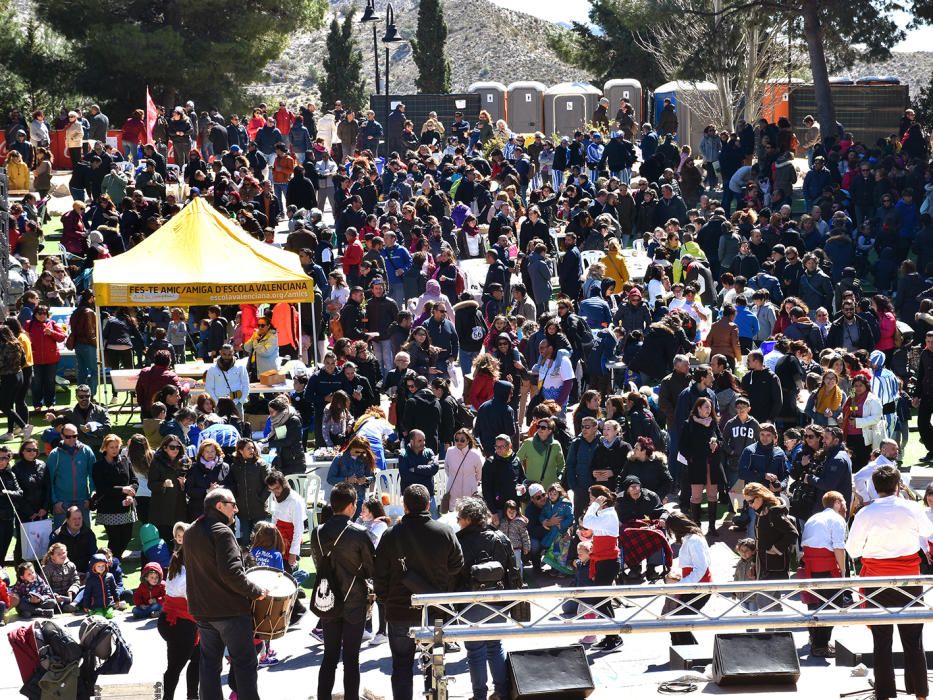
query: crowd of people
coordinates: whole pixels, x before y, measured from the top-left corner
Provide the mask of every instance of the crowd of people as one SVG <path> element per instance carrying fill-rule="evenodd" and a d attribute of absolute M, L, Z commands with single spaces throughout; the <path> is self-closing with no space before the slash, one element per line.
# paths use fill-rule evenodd
<path fill-rule="evenodd" d="M 415 648 L 407 630 L 421 620 L 409 597 L 414 592 L 522 587 L 569 579 L 581 586 L 660 580 L 713 581 L 710 541 L 738 530 L 737 580 L 787 579 L 800 559 L 809 577 L 930 572 L 931 489 L 914 505 L 896 470 L 915 408 L 927 463 L 933 456 L 933 175 L 927 137 L 908 109 L 898 135 L 877 144 L 861 143 L 840 126 L 827 136 L 810 116 L 799 138 L 787 120 L 706 129 L 700 144 L 679 144 L 677 108 L 666 101 L 657 127 L 636 122 L 633 106 L 623 101 L 614 120 L 604 99 L 592 120 L 597 129 L 556 138 L 517 134 L 482 111 L 473 125 L 460 113 L 447 125 L 433 113 L 417 130 L 400 103 L 383 124 L 336 103 L 336 141 L 318 134 L 316 107 L 259 106 L 250 117 L 195 110 L 192 103 L 161 113 L 150 136 L 139 110 L 123 126 L 122 150 L 105 144 L 109 119 L 96 107 L 64 114 L 74 206 L 62 218 L 62 254 L 39 257 L 53 170 L 45 115 L 10 114 L 7 168 L 29 194 L 10 206 L 10 245 L 24 289 L 0 330 L 0 407 L 9 424 L 0 451 L 0 552 L 16 538 L 17 579 L 0 601 L 23 617 L 129 609 L 136 618 L 155 617 L 167 646 L 166 697 L 172 697 L 186 663 L 188 696 L 217 697 L 223 649 L 229 649 L 231 689 L 242 700 L 256 699 L 257 667 L 278 663 L 269 644 L 254 645 L 248 601 L 266 594 L 246 577 L 244 559 L 301 575 L 300 558 L 307 506 L 287 478 L 305 473 L 309 453 L 328 456 L 329 500 L 309 541 L 315 568 L 344 599 L 336 612 L 311 606 L 321 619 L 314 632 L 324 645 L 317 697 L 329 699 L 342 653 L 345 698 L 359 697 L 359 644 L 389 644 L 394 698 L 412 698 Z M 265 243 L 294 252 L 315 285 L 314 303 L 98 309 L 90 276 L 94 263 L 136 246 L 198 196 Z M 140 368 L 135 392 L 144 428 L 123 443 L 98 395 L 98 345 L 110 368 Z M 466 644 L 474 700 L 509 696 L 504 650 L 498 641 Z M 40 566 L 22 549 L 18 525 L 53 519 L 52 545 Z M 282 357 L 293 361 L 291 390 L 273 397 L 249 391 L 259 374 L 279 368 Z M 63 346 L 75 352 L 76 405 L 57 406 L 56 381 Z M 123 589 L 120 562 L 135 534 L 141 546 L 142 583 L 134 592 Z M 404 516 L 392 518 L 378 496 L 386 467 L 397 470 Z M 210 365 L 195 392 L 172 369 L 192 358 Z M 876 653 L 877 697 L 894 697 L 893 669 Z M 828 628 L 811 633 L 811 654 L 832 657 Z M 901 640 L 923 659 L 917 628 L 904 625 Z M 623 642 L 610 635 L 582 641 L 608 652 Z M 925 698 L 926 672 L 910 675 L 908 691 Z M 72 306 L 67 329 L 50 317 L 50 307 Z M 890 644 L 890 627 L 873 626 L 876 644 Z M 101 548 L 91 528 L 92 515 L 108 542 Z M 37 441 L 33 415 L 49 422 Z M 671 541 L 680 556 L 671 570 Z"/>

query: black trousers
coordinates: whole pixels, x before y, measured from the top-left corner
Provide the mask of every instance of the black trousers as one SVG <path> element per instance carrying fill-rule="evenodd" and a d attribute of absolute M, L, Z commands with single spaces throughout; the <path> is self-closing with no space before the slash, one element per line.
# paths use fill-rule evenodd
<path fill-rule="evenodd" d="M 677 616 L 684 616 L 697 614 L 693 610 L 700 610 L 706 605 L 710 597 L 709 595 L 694 596 L 688 594 L 680 597 L 682 600 L 691 606 L 682 608 L 673 612 L 672 615 Z M 690 632 L 671 632 L 671 641 L 672 645 L 689 645 L 697 643 L 695 636 Z"/>
<path fill-rule="evenodd" d="M 897 626 L 904 653 L 905 682 L 907 694 L 925 697 L 929 696 L 929 688 L 926 660 L 922 637 L 923 624 L 899 624 Z M 876 700 L 891 700 L 897 696 L 892 646 L 894 625 L 872 625 L 875 690 Z M 886 589 L 874 596 L 873 600 L 886 607 L 902 607 L 907 601 L 905 594 L 915 596 L 920 594 L 922 587 L 916 586 L 899 589 Z"/>
<path fill-rule="evenodd" d="M 182 671 L 187 663 L 186 677 L 187 699 L 198 699 L 199 675 L 199 647 L 196 642 L 198 629 L 197 624 L 189 620 L 178 619 L 174 625 L 168 623 L 163 612 L 158 619 L 157 628 L 160 635 L 167 644 L 167 667 L 163 677 L 164 690 L 163 697 L 167 700 L 172 700 Z"/>
<path fill-rule="evenodd" d="M 871 446 L 866 444 L 861 434 L 856 435 L 846 435 L 845 444 L 851 452 L 852 469 L 854 473 L 868 464 L 871 452 Z"/>
<path fill-rule="evenodd" d="M 26 423 L 22 415 L 17 412 L 15 407 L 17 399 L 20 395 L 23 385 L 23 376 L 21 371 L 16 373 L 0 376 L 0 410 L 7 419 L 7 431 L 12 432 L 15 427 L 23 428 Z M 28 418 L 28 412 L 24 415 Z"/>
<path fill-rule="evenodd" d="M 928 452 L 933 452 L 933 426 L 931 426 L 931 417 L 933 417 L 933 399 L 927 398 L 922 399 L 918 408 L 917 423 L 922 443 Z"/>
<path fill-rule="evenodd" d="M 337 667 L 342 655 L 343 665 L 344 700 L 358 700 L 359 696 L 360 675 L 359 660 L 360 648 L 365 622 L 365 608 L 344 609 L 343 616 L 339 619 L 322 621 L 324 644 L 324 651 L 318 677 L 317 700 L 331 700 Z"/>
<path fill-rule="evenodd" d="M 133 529 L 133 523 L 113 525 L 105 525 L 104 527 L 108 540 L 108 546 L 112 551 L 114 556 L 123 559 L 123 553 L 132 537 Z"/>
<path fill-rule="evenodd" d="M 595 586 L 613 586 L 620 571 L 620 564 L 618 559 L 606 560 L 596 562 L 595 567 Z M 609 619 L 614 619 L 614 611 L 611 602 L 607 601 L 597 607 L 598 610 Z"/>
<path fill-rule="evenodd" d="M 811 628 L 809 633 L 811 649 L 827 647 L 830 642 L 833 628 L 831 626 Z M 831 589 L 819 591 L 820 595 L 824 595 L 830 603 L 834 602 L 838 604 L 842 604 L 839 598 L 842 594 L 842 590 Z M 811 572 L 811 578 L 832 578 L 832 572 Z M 823 603 L 817 603 L 813 604 L 808 604 L 808 609 L 813 610 L 820 607 Z"/>

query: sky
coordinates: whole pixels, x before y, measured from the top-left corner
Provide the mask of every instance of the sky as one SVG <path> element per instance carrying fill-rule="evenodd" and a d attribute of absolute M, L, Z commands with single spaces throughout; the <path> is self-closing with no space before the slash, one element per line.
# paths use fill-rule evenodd
<path fill-rule="evenodd" d="M 524 12 L 548 21 L 569 23 L 573 21 L 586 22 L 589 5 L 588 0 L 563 0 L 551 2 L 541 2 L 541 0 L 492 0 L 495 4 L 510 9 Z M 909 32 L 906 40 L 893 48 L 898 51 L 927 51 L 933 49 L 933 26 L 928 26 Z"/>

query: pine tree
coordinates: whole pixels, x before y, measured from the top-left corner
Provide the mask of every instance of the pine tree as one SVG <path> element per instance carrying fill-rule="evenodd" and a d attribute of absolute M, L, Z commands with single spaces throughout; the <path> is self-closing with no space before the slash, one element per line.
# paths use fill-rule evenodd
<path fill-rule="evenodd" d="M 332 107 L 336 100 L 341 100 L 345 107 L 351 107 L 357 109 L 365 109 L 365 83 L 362 77 L 362 60 L 360 52 L 356 50 L 353 37 L 353 18 L 355 10 L 351 9 L 344 19 L 342 25 L 335 17 L 331 22 L 326 42 L 327 54 L 322 62 L 326 76 L 320 85 L 321 99 L 326 108 Z"/>
<path fill-rule="evenodd" d="M 446 54 L 446 44 L 448 29 L 440 0 L 421 0 L 419 7 L 418 22 L 415 39 L 411 40 L 413 58 L 418 68 L 418 76 L 416 80 L 416 87 L 420 93 L 431 94 L 449 94 L 451 90 L 451 66 Z"/>

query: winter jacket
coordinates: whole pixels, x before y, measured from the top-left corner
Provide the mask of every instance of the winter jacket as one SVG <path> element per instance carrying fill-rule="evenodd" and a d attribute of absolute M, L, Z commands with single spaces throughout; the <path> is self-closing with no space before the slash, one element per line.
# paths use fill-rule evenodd
<path fill-rule="evenodd" d="M 12 467 L 11 471 L 16 477 L 19 485 L 23 492 L 19 499 L 15 499 L 16 509 L 21 520 L 25 521 L 29 520 L 41 510 L 51 511 L 49 474 L 45 462 L 38 460 L 30 462 L 20 458 Z"/>
<path fill-rule="evenodd" d="M 751 404 L 751 415 L 760 422 L 773 422 L 778 418 L 783 401 L 783 393 L 779 379 L 772 371 L 766 368 L 748 371 L 743 377 L 741 383 L 743 391 L 748 397 Z"/>
<path fill-rule="evenodd" d="M 641 461 L 630 458 L 626 461 L 619 475 L 619 487 L 629 477 L 636 477 L 640 480 L 643 490 L 647 489 L 662 498 L 667 496 L 672 492 L 673 484 L 673 479 L 668 469 L 665 457 L 657 449 L 649 460 Z"/>
<path fill-rule="evenodd" d="M 184 534 L 184 547 L 186 563 L 188 608 L 193 617 L 200 621 L 214 620 L 249 615 L 252 601 L 262 594 L 261 589 L 246 577 L 243 556 L 230 525 L 226 522 L 226 517 L 217 510 L 212 510 L 199 517 Z"/>
<path fill-rule="evenodd" d="M 426 446 L 436 452 L 439 447 L 439 437 L 441 418 L 441 408 L 438 400 L 430 389 L 425 388 L 418 391 L 406 401 L 403 409 L 404 423 L 409 429 L 416 427 L 424 432 L 426 439 Z"/>
<path fill-rule="evenodd" d="M 511 452 L 506 458 L 494 454 L 486 460 L 482 468 L 482 491 L 483 497 L 491 513 L 504 514 L 504 506 L 506 501 L 516 499 L 516 486 L 524 482 L 524 472 L 516 456 Z"/>
<path fill-rule="evenodd" d="M 791 558 L 791 550 L 798 543 L 798 532 L 793 520 L 789 517 L 785 506 L 769 506 L 765 513 L 759 513 L 755 523 L 755 538 L 757 542 L 756 565 L 759 580 L 774 580 L 787 579 Z M 770 553 L 771 548 L 776 548 L 779 554 Z"/>
<path fill-rule="evenodd" d="M 163 581 L 163 573 L 162 568 L 157 562 L 149 562 L 143 568 L 141 574 L 141 580 L 139 585 L 134 592 L 133 599 L 134 604 L 138 606 L 148 606 L 150 603 L 150 599 L 155 599 L 157 603 L 161 604 L 166 594 L 165 585 Z M 150 585 L 147 580 L 148 574 L 153 572 L 158 573 L 159 577 L 159 582 L 154 586 Z"/>
<path fill-rule="evenodd" d="M 57 365 L 61 356 L 57 345 L 66 339 L 66 334 L 57 323 L 51 320 L 47 320 L 43 323 L 35 319 L 30 319 L 24 323 L 24 330 L 28 334 L 32 347 L 34 365 Z M 45 334 L 46 329 L 50 329 L 50 335 Z"/>
<path fill-rule="evenodd" d="M 411 606 L 411 590 L 405 583 L 406 578 L 405 571 L 412 572 L 409 579 L 414 581 L 408 585 L 420 584 L 421 593 L 453 591 L 457 578 L 464 564 L 463 553 L 455 534 L 449 527 L 431 520 L 429 513 L 406 513 L 398 524 L 386 531 L 377 548 L 373 583 L 378 600 L 385 605 L 387 619 L 390 623 L 413 625 L 420 623 L 422 610 Z"/>
<path fill-rule="evenodd" d="M 447 449 L 445 456 L 445 468 L 447 479 L 447 491 L 450 495 L 450 501 L 453 506 L 458 500 L 471 496 L 479 492 L 483 473 L 483 457 L 478 449 L 463 449 L 455 445 Z"/>
<path fill-rule="evenodd" d="M 92 449 L 81 442 L 76 442 L 71 448 L 63 443 L 57 447 L 49 454 L 46 464 L 48 470 L 51 487 L 51 495 L 52 503 L 65 502 L 74 502 L 88 500 L 94 489 L 94 483 L 92 473 L 96 457 Z"/>
<path fill-rule="evenodd" d="M 134 490 L 138 489 L 138 480 L 135 473 L 126 457 L 118 457 L 116 462 L 109 462 L 102 453 L 93 467 L 93 477 L 95 488 L 99 498 L 97 512 L 107 514 L 121 514 L 130 512 L 132 506 L 124 506 L 122 502 L 127 496 L 123 493 L 122 488 L 130 485 Z"/>
<path fill-rule="evenodd" d="M 43 566 L 43 571 L 50 585 L 52 590 L 56 595 L 65 596 L 72 600 L 81 588 L 77 567 L 71 560 L 67 559 L 60 566 L 50 561 Z"/>
<path fill-rule="evenodd" d="M 148 475 L 148 484 L 152 493 L 149 506 L 149 522 L 159 526 L 173 526 L 176 522 L 186 519 L 187 515 L 184 487 L 178 482 L 178 478 L 186 475 L 180 462 L 173 463 L 165 452 L 160 449 L 155 452 Z M 169 489 L 164 485 L 167 480 L 171 481 L 172 485 Z"/>
<path fill-rule="evenodd" d="M 744 448 L 739 458 L 738 471 L 739 478 L 747 482 L 766 483 L 765 475 L 770 473 L 776 476 L 781 482 L 787 478 L 786 455 L 782 449 L 776 445 L 765 447 L 758 441 Z"/>
<path fill-rule="evenodd" d="M 274 329 L 269 329 L 266 334 L 262 337 L 255 333 L 250 339 L 245 342 L 243 348 L 247 352 L 255 355 L 256 368 L 259 375 L 267 371 L 278 369 L 279 346 L 277 334 Z"/>
<path fill-rule="evenodd" d="M 543 441 L 536 435 L 522 443 L 516 454 L 525 471 L 526 483 L 537 482 L 546 487 L 559 480 L 564 470 L 564 456 L 560 445 L 554 437 L 549 437 L 547 441 Z"/>
<path fill-rule="evenodd" d="M 235 455 L 231 460 L 228 481 L 236 496 L 238 507 L 238 516 L 247 520 L 255 520 L 268 519 L 269 515 L 267 510 L 268 490 L 265 484 L 265 479 L 271 472 L 270 467 L 263 461 L 257 458 L 246 459 L 239 455 Z"/>
<path fill-rule="evenodd" d="M 812 272 L 805 271 L 800 280 L 800 298 L 812 309 L 816 309 L 822 306 L 828 309 L 832 308 L 834 292 L 832 280 L 820 268 Z"/>
<path fill-rule="evenodd" d="M 478 410 L 474 424 L 474 434 L 486 454 L 494 454 L 495 437 L 500 434 L 514 436 L 516 431 L 515 422 L 515 414 L 509 403 L 509 398 L 514 386 L 509 382 L 502 380 L 496 380 L 493 391 L 493 398 L 485 402 Z"/>
<path fill-rule="evenodd" d="M 344 610 L 349 611 L 356 611 L 366 607 L 369 583 L 373 576 L 375 565 L 373 544 L 365 528 L 350 521 L 348 517 L 343 515 L 335 515 L 316 529 L 311 538 L 311 556 L 319 571 L 325 558 L 329 559 L 335 589 L 344 600 Z"/>
<path fill-rule="evenodd" d="M 679 454 L 687 459 L 686 472 L 690 484 L 705 484 L 709 481 L 722 487 L 727 483 L 722 466 L 722 453 L 719 448 L 714 452 L 710 452 L 710 439 L 716 436 L 721 446 L 722 442 L 722 435 L 718 425 L 714 420 L 709 426 L 705 426 L 690 418 L 686 422 L 680 434 L 678 445 Z"/>
<path fill-rule="evenodd" d="M 618 437 L 611 444 L 607 444 L 604 438 L 600 438 L 592 458 L 590 466 L 593 484 L 607 487 L 610 491 L 614 492 L 618 490 L 622 468 L 631 452 L 631 446 Z M 608 470 L 612 474 L 608 480 L 600 481 L 596 479 L 594 472 Z"/>
<path fill-rule="evenodd" d="M 188 507 L 189 517 L 193 519 L 203 513 L 204 500 L 213 482 L 224 488 L 230 488 L 230 466 L 219 457 L 213 467 L 209 467 L 199 460 L 194 461 L 191 467 L 188 471 L 184 487 L 185 493 L 188 499 Z"/>
<path fill-rule="evenodd" d="M 293 412 L 287 419 L 285 423 L 285 435 L 280 437 L 275 433 L 269 436 L 268 445 L 278 451 L 273 466 L 284 474 L 305 473 L 305 457 L 301 416 L 297 412 Z"/>
<path fill-rule="evenodd" d="M 108 570 L 101 574 L 92 571 L 92 567 L 96 564 L 102 563 L 107 564 L 107 558 L 101 554 L 94 554 L 89 561 L 87 574 L 84 586 L 84 595 L 81 605 L 84 610 L 97 610 L 113 607 L 118 601 L 118 595 L 116 583 L 114 576 Z"/>
<path fill-rule="evenodd" d="M 473 566 L 488 561 L 498 562 L 503 568 L 503 579 L 500 584 L 501 588 L 514 590 L 522 588 L 521 577 L 517 567 L 512 544 L 509 537 L 488 525 L 470 524 L 457 532 L 456 537 L 460 544 L 464 563 L 454 584 L 455 590 L 462 591 L 475 590 L 471 574 Z"/>
<path fill-rule="evenodd" d="M 420 484 L 426 487 L 429 494 L 434 494 L 434 476 L 438 473 L 439 466 L 436 454 L 431 450 L 425 447 L 420 454 L 416 453 L 409 449 L 403 450 L 399 457 L 398 466 L 400 485 L 400 490 L 404 492 L 407 487 L 414 484 Z"/>

